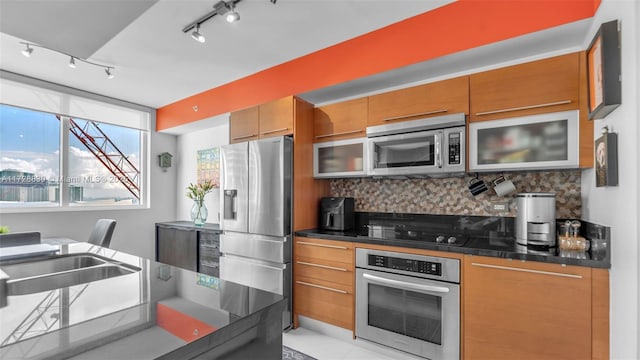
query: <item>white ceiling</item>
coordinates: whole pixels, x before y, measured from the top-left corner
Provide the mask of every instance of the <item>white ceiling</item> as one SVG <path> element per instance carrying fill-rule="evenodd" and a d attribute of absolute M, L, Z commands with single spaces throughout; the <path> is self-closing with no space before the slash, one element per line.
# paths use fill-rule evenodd
<path fill-rule="evenodd" d="M 200 27 L 207 40 L 203 45 L 181 31 L 184 27 L 212 10 L 216 0 L 0 0 L 0 69 L 151 107 L 157 108 L 296 58 L 444 5 L 454 0 L 278 0 L 275 5 L 268 0 L 243 0 L 236 6 L 242 20 L 233 24 L 227 24 L 221 16 L 215 16 Z M 298 95 L 314 104 L 321 104 L 404 86 L 458 75 L 511 63 L 584 49 L 592 19 L 577 22 L 504 41 Z M 103 70 L 80 63 L 74 70 L 67 66 L 69 57 L 37 48 L 29 59 L 20 54 L 24 47 L 19 41 L 34 42 L 78 56 L 86 53 L 89 60 L 115 67 L 116 78 L 108 80 Z M 178 134 L 197 130 L 217 124 L 227 115 L 222 115 L 169 129 L 163 132 Z"/>
<path fill-rule="evenodd" d="M 274 4 L 267 0 L 244 0 L 236 6 L 242 20 L 231 25 L 218 15 L 204 23 L 199 30 L 208 38 L 204 44 L 196 43 L 182 28 L 212 10 L 217 0 L 128 0 L 0 0 L 0 68 L 9 71 L 156 108 L 252 74 L 262 70 L 444 5 L 454 0 L 279 0 Z M 29 59 L 20 54 L 24 47 L 18 41 L 33 42 L 99 63 L 115 67 L 115 79 L 108 80 L 103 70 L 81 63 L 74 69 L 68 68 L 69 57 L 37 47 Z"/>

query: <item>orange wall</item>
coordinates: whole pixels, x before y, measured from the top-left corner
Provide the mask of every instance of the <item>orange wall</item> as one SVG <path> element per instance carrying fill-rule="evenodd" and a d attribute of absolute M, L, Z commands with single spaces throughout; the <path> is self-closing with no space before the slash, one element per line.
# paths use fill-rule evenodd
<path fill-rule="evenodd" d="M 314 90 L 488 44 L 591 17 L 599 6 L 600 0 L 458 0 L 458 1 L 318 51 L 167 105 L 157 110 L 157 130 L 161 130 L 252 106 L 287 96 Z M 198 111 L 192 109 L 197 105 Z"/>

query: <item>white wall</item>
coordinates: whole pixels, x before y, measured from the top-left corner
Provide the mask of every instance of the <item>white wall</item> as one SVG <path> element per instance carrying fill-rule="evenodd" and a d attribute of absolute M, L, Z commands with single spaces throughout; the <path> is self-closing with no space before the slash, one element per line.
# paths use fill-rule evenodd
<path fill-rule="evenodd" d="M 90 210 L 22 213 L 6 213 L 0 214 L 2 224 L 9 226 L 12 232 L 25 231 L 40 231 L 43 237 L 65 237 L 81 241 L 87 239 L 97 219 L 104 218 L 116 219 L 117 223 L 112 239 L 111 248 L 155 260 L 155 222 L 174 220 L 176 216 L 176 166 L 170 168 L 167 172 L 163 172 L 158 166 L 157 156 L 165 151 L 176 155 L 176 136 L 152 132 L 150 138 L 150 209 L 119 209 L 94 211 Z M 154 123 L 151 128 L 156 128 Z"/>
<path fill-rule="evenodd" d="M 197 175 L 196 163 L 197 159 L 197 151 L 225 145 L 229 143 L 229 136 L 228 114 L 211 119 L 211 125 L 208 129 L 188 133 L 178 136 L 177 143 L 177 154 L 175 159 L 177 172 L 177 207 L 176 220 L 185 220 L 190 221 L 190 210 L 193 204 L 192 200 L 186 197 L 186 187 L 191 183 L 196 183 Z M 209 213 L 207 220 L 208 223 L 219 223 L 219 190 L 215 190 L 205 197 L 205 204 Z"/>
<path fill-rule="evenodd" d="M 582 180 L 583 214 L 585 220 L 612 227 L 612 267 L 610 273 L 610 298 L 611 342 L 610 351 L 612 359 L 638 359 L 640 355 L 638 345 L 640 317 L 639 308 L 639 273 L 638 264 L 640 259 L 638 218 L 640 214 L 640 195 L 638 191 L 638 185 L 640 178 L 640 149 L 638 142 L 640 131 L 638 124 L 640 109 L 638 103 L 640 78 L 637 67 L 640 62 L 640 49 L 638 45 L 640 37 L 637 21 L 640 20 L 638 3 L 632 0 L 603 0 L 594 20 L 593 26 L 585 40 L 585 49 L 601 23 L 616 19 L 621 20 L 622 88 L 622 105 L 604 119 L 594 121 L 594 137 L 599 137 L 603 126 L 608 126 L 610 131 L 618 133 L 619 186 L 596 188 L 593 168 L 584 172 Z"/>

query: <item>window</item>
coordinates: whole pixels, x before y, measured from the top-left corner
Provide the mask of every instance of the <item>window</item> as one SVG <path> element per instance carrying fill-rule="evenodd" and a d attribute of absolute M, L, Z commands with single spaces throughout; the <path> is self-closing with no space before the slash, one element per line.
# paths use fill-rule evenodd
<path fill-rule="evenodd" d="M 149 114 L 115 105 L 19 83 L 2 80 L 0 90 L 2 97 L 0 107 L 0 209 L 39 208 L 107 207 L 139 206 L 146 205 L 145 176 Z M 12 95 L 5 96 L 8 90 L 13 90 Z M 52 112 L 53 108 L 61 111 Z"/>

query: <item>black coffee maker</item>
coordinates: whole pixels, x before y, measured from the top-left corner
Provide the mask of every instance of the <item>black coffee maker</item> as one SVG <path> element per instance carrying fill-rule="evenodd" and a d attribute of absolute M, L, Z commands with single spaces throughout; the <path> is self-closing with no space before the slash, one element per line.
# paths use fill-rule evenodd
<path fill-rule="evenodd" d="M 321 230 L 342 231 L 353 229 L 354 225 L 354 198 L 340 197 L 325 197 L 321 199 L 320 206 L 320 217 L 319 226 Z"/>

